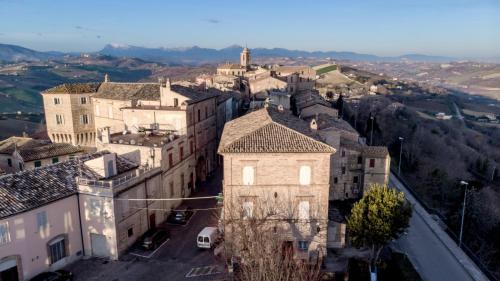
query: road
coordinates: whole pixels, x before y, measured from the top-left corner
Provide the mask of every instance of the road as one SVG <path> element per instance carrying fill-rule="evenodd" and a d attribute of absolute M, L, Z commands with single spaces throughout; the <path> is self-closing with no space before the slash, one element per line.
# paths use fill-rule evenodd
<path fill-rule="evenodd" d="M 453 104 L 453 105 L 455 109 L 457 117 L 464 125 L 464 116 L 462 115 L 458 106 L 454 101 Z"/>
<path fill-rule="evenodd" d="M 217 216 L 214 210 L 197 210 L 185 226 L 175 225 L 163 225 L 171 231 L 171 238 L 149 258 L 138 257 L 132 254 L 127 254 L 118 261 L 110 261 L 94 258 L 86 259 L 78 261 L 66 268 L 74 273 L 76 281 L 96 281 L 100 280 L 121 281 L 144 280 L 165 281 L 186 280 L 184 281 L 218 280 L 222 279 L 225 270 L 223 261 L 215 257 L 212 250 L 201 250 L 196 247 L 196 235 L 206 226 L 217 226 Z M 210 195 L 216 195 L 221 189 L 220 172 L 217 172 L 211 180 L 203 184 L 191 197 L 200 197 Z M 189 206 L 195 209 L 209 209 L 216 206 L 215 199 L 206 199 L 202 200 L 187 200 L 180 208 Z"/>
<path fill-rule="evenodd" d="M 414 198 L 399 180 L 391 173 L 389 185 L 398 189 L 404 192 L 406 197 L 414 206 L 414 212 L 410 222 L 409 232 L 393 243 L 394 248 L 406 253 L 414 266 L 424 280 L 429 281 L 453 280 L 458 281 L 481 280 L 488 280 L 469 258 L 462 252 L 451 238 L 447 235 Z"/>

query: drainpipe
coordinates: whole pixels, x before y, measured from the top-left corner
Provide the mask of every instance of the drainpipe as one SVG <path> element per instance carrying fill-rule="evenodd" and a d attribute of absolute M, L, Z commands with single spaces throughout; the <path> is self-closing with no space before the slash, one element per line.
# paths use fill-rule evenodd
<path fill-rule="evenodd" d="M 84 242 L 83 231 L 81 215 L 81 210 L 80 205 L 79 194 L 77 191 L 76 196 L 77 194 L 78 208 L 78 215 L 80 227 L 80 234 L 81 242 L 82 246 L 83 256 L 85 256 L 85 247 Z"/>

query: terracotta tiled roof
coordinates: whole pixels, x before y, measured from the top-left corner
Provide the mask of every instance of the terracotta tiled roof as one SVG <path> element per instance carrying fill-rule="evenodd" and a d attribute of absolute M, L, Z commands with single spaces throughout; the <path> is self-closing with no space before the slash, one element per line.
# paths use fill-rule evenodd
<path fill-rule="evenodd" d="M 132 83 L 110 82 L 106 82 L 102 83 L 97 92 L 93 97 L 98 98 L 117 100 L 131 100 L 135 99 L 146 100 L 160 100 L 160 83 Z"/>
<path fill-rule="evenodd" d="M 323 114 L 318 114 L 316 118 L 316 116 L 311 116 L 306 119 L 316 119 L 316 121 L 318 125 L 318 129 L 321 130 L 332 128 L 358 134 L 356 130 L 346 121 L 342 119 L 336 118 L 338 117 L 333 117 L 327 114 L 321 113 Z"/>
<path fill-rule="evenodd" d="M 363 148 L 362 152 L 365 157 L 384 158 L 388 156 L 389 154 L 387 147 L 383 146 L 363 146 Z"/>
<path fill-rule="evenodd" d="M 6 154 L 11 155 L 14 151 L 16 146 L 19 153 L 25 162 L 48 158 L 64 155 L 79 153 L 83 152 L 84 149 L 70 144 L 62 143 L 50 143 L 46 141 L 42 140 L 35 140 L 30 138 L 16 137 L 12 137 L 0 142 L 0 154 Z"/>
<path fill-rule="evenodd" d="M 102 151 L 81 158 L 58 163 L 51 165 L 21 172 L 14 174 L 10 174 L 0 177 L 0 219 L 37 208 L 72 195 L 77 192 L 77 188 L 76 177 L 83 177 L 91 179 L 99 179 L 99 175 L 83 164 L 83 161 L 97 158 L 110 152 Z M 135 168 L 136 165 L 123 158 L 118 156 L 117 159 L 117 169 L 119 174 Z"/>
<path fill-rule="evenodd" d="M 214 89 L 213 89 L 209 91 L 199 91 L 194 89 L 179 85 L 175 84 L 171 85 L 171 90 L 189 99 L 188 103 L 194 103 L 202 101 L 208 99 L 216 97 L 216 96 L 221 92 Z"/>
<path fill-rule="evenodd" d="M 245 69 L 244 67 L 239 64 L 229 63 L 224 63 L 226 64 L 222 64 L 218 66 L 218 69 L 239 69 L 237 70 Z"/>
<path fill-rule="evenodd" d="M 65 83 L 46 90 L 41 93 L 66 93 L 73 94 L 90 93 L 96 93 L 100 85 L 100 83 Z"/>
<path fill-rule="evenodd" d="M 266 153 L 311 152 L 334 153 L 334 148 L 322 142 L 319 135 L 315 132 L 311 130 L 308 123 L 294 116 L 289 112 L 285 111 L 281 112 L 271 107 L 260 109 L 227 123 L 226 123 L 220 143 L 219 150 L 220 153 Z"/>

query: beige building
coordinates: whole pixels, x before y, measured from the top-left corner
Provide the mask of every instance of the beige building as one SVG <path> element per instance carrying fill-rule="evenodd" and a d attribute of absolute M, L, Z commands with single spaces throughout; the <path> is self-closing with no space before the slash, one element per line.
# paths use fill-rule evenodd
<path fill-rule="evenodd" d="M 326 255 L 329 181 L 331 155 L 336 152 L 334 148 L 322 142 L 314 126 L 294 116 L 288 111 L 267 107 L 250 113 L 226 124 L 219 147 L 219 153 L 223 156 L 224 170 L 223 190 L 224 200 L 223 221 L 226 241 L 232 241 L 237 249 L 242 244 L 235 221 L 252 218 L 265 220 L 265 227 L 268 231 L 272 229 L 283 238 L 283 246 L 293 250 L 295 259 L 309 260 Z M 244 255 L 242 248 L 233 250 Z"/>
<path fill-rule="evenodd" d="M 48 141 L 40 140 L 24 137 L 11 137 L 0 142 L 0 169 L 8 173 L 13 173 L 25 170 L 30 170 L 60 162 L 69 160 L 84 152 L 83 148 L 65 143 L 51 143 Z"/>
<path fill-rule="evenodd" d="M 93 146 L 95 143 L 96 132 L 95 132 L 93 107 L 91 98 L 96 92 L 99 87 L 100 83 L 74 83 L 70 84 L 63 84 L 49 89 L 42 92 L 48 136 L 55 143 L 69 143 L 74 145 L 89 146 Z"/>

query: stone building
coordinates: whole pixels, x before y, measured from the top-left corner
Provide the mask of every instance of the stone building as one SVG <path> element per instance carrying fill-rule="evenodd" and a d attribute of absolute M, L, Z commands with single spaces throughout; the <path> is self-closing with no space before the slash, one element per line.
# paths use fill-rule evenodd
<path fill-rule="evenodd" d="M 181 200 L 164 201 L 144 199 L 177 198 L 183 197 L 183 191 L 171 172 L 175 171 L 179 160 L 165 173 L 160 167 L 142 166 L 114 153 L 101 151 L 88 155 L 83 155 L 70 160 L 32 170 L 25 171 L 0 177 L 0 265 L 1 280 L 27 280 L 40 272 L 57 270 L 85 256 L 103 257 L 117 259 L 148 230 L 166 219 L 169 210 L 179 205 Z"/>
<path fill-rule="evenodd" d="M 323 137 L 324 141 L 336 149 L 337 153 L 332 157 L 330 178 L 331 176 L 330 200 L 359 199 L 371 183 L 377 183 L 383 185 L 388 183 L 390 171 L 390 157 L 387 148 L 383 146 L 367 146 L 362 142 L 358 133 L 349 123 L 335 116 L 329 115 L 321 112 L 320 114 L 306 118 L 306 120 L 315 121 L 318 126 L 318 133 Z"/>
<path fill-rule="evenodd" d="M 27 170 L 31 170 L 40 167 L 68 160 L 83 153 L 84 149 L 81 147 L 65 143 L 51 143 L 47 141 L 34 139 L 25 137 L 11 137 L 0 142 L 0 169 L 8 173 L 12 173 Z"/>
<path fill-rule="evenodd" d="M 237 249 L 232 249 L 241 253 L 238 230 L 234 222 L 242 218 L 250 218 L 263 219 L 268 230 L 274 229 L 284 239 L 283 246 L 293 250 L 295 258 L 308 261 L 326 255 L 326 233 L 327 229 L 330 162 L 331 155 L 336 152 L 334 148 L 322 142 L 314 127 L 281 108 L 277 109 L 266 107 L 227 123 L 222 136 L 218 151 L 223 157 L 224 174 L 223 191 L 224 199 L 223 220 L 225 239 L 232 242 Z"/>
<path fill-rule="evenodd" d="M 55 143 L 69 143 L 74 145 L 89 146 L 94 146 L 96 134 L 94 123 L 94 115 L 92 102 L 91 98 L 96 92 L 99 87 L 100 83 L 73 83 L 71 84 L 63 84 L 46 90 L 42 92 L 43 101 L 48 135 L 51 141 Z"/>

